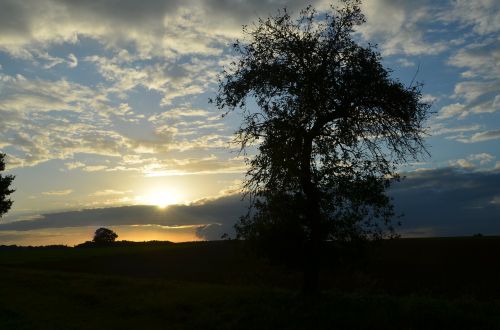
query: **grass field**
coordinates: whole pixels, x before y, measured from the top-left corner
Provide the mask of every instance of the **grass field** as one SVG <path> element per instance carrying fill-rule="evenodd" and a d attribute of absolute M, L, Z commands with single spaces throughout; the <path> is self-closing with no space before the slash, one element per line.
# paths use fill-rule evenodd
<path fill-rule="evenodd" d="M 152 244 L 99 248 L 0 248 L 0 329 L 318 329 L 500 329 L 500 238 L 403 239 L 370 246 L 364 259 L 354 264 L 346 262 L 325 263 L 322 279 L 323 294 L 317 299 L 306 299 L 297 293 L 301 279 L 300 272 L 270 263 L 246 253 L 235 241 L 171 244 Z"/>

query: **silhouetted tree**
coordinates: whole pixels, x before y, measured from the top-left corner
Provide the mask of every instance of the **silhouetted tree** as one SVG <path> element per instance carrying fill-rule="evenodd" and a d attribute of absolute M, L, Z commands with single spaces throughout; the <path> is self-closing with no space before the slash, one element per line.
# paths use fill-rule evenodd
<path fill-rule="evenodd" d="M 225 111 L 224 115 L 237 108 L 242 109 L 243 121 L 235 136 L 235 141 L 245 156 L 249 150 L 257 150 L 256 155 L 247 159 L 248 169 L 244 187 L 252 205 L 247 216 L 242 217 L 236 227 L 239 238 L 260 241 L 270 237 L 290 236 L 296 246 L 304 251 L 304 292 L 318 291 L 319 258 L 323 241 L 383 238 L 394 233 L 390 221 L 394 214 L 390 198 L 385 193 L 391 182 L 398 179 L 397 166 L 417 157 L 425 148 L 423 144 L 424 122 L 428 114 L 429 105 L 421 102 L 421 85 L 406 86 L 390 77 L 390 72 L 382 66 L 380 55 L 372 45 L 359 45 L 352 38 L 353 29 L 365 21 L 357 0 L 345 0 L 342 7 L 332 7 L 326 15 L 318 14 L 311 6 L 302 11 L 298 19 L 292 18 L 285 9 L 244 29 L 245 41 L 237 41 L 233 46 L 237 59 L 219 76 L 219 90 L 214 101 L 217 107 Z M 246 106 L 249 100 L 257 106 Z"/>
<path fill-rule="evenodd" d="M 105 228 L 100 228 L 96 230 L 93 240 L 93 242 L 98 243 L 113 243 L 116 239 L 118 236 L 115 232 L 109 229 Z"/>
<path fill-rule="evenodd" d="M 13 202 L 7 197 L 15 191 L 9 188 L 15 176 L 9 175 L 4 176 L 0 175 L 0 217 L 8 211 L 11 207 Z M 0 172 L 5 170 L 5 154 L 0 153 Z"/>

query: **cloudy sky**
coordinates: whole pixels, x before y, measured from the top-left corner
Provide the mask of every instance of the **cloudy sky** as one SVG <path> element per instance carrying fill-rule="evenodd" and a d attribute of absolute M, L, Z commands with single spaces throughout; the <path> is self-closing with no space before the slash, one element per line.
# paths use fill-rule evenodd
<path fill-rule="evenodd" d="M 227 230 L 244 207 L 234 195 L 243 177 L 244 163 L 229 143 L 240 118 L 236 113 L 222 119 L 219 111 L 207 102 L 215 94 L 217 74 L 231 59 L 229 44 L 241 35 L 241 26 L 268 15 L 285 6 L 293 13 L 311 3 L 320 11 L 328 8 L 329 1 L 152 0 L 148 1 L 122 0 L 0 0 L 0 151 L 7 154 L 8 173 L 16 175 L 13 208 L 0 223 L 0 244 L 74 244 L 90 238 L 97 225 L 114 227 L 122 239 L 154 239 L 187 240 L 216 237 L 222 229 Z M 431 156 L 402 169 L 409 178 L 392 189 L 398 210 L 405 213 L 401 232 L 406 235 L 467 235 L 478 232 L 500 235 L 500 2 L 494 0 L 450 1 L 369 0 L 362 7 L 368 21 L 354 35 L 359 42 L 377 43 L 385 64 L 406 85 L 414 78 L 424 84 L 424 99 L 432 103 L 434 112 L 428 123 L 430 135 L 427 142 Z M 194 203 L 190 206 L 158 207 L 176 203 Z"/>

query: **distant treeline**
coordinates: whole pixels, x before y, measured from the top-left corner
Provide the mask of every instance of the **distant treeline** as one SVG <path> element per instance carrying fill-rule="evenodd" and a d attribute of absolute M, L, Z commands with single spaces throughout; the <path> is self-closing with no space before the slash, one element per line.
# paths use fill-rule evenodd
<path fill-rule="evenodd" d="M 170 241 L 160 241 L 156 240 L 140 242 L 123 240 L 109 243 L 96 243 L 92 241 L 87 241 L 83 243 L 73 246 L 76 248 L 86 248 L 108 246 L 116 247 L 131 246 L 164 246 L 176 244 Z M 74 248 L 66 245 L 57 245 L 35 246 L 29 246 L 7 245 L 0 245 L 0 251 L 5 250 L 13 250 L 36 249 L 69 249 Z"/>
<path fill-rule="evenodd" d="M 107 242 L 103 242 L 99 243 L 92 241 L 87 241 L 83 243 L 76 245 L 75 248 L 84 248 L 95 247 L 110 246 L 114 247 L 133 246 L 163 246 L 176 244 L 170 241 L 160 241 L 156 240 L 140 242 L 123 240 L 121 241 Z"/>
<path fill-rule="evenodd" d="M 0 245 L 0 251 L 3 250 L 14 250 L 43 249 L 67 249 L 72 248 L 65 245 L 56 245 L 36 246 L 28 246 L 8 245 Z"/>

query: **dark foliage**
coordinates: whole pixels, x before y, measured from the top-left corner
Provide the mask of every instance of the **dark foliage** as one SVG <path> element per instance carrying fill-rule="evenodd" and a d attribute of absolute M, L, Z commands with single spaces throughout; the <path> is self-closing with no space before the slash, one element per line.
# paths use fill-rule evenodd
<path fill-rule="evenodd" d="M 4 176 L 0 175 L 0 217 L 8 211 L 11 207 L 13 202 L 7 197 L 15 191 L 9 187 L 14 179 L 14 176 L 10 175 Z M 0 153 L 0 172 L 5 170 L 5 154 Z"/>
<path fill-rule="evenodd" d="M 100 228 L 96 230 L 93 240 L 94 243 L 102 244 L 106 244 L 113 243 L 116 239 L 118 236 L 115 232 L 109 229 L 105 228 Z"/>
<path fill-rule="evenodd" d="M 247 216 L 242 218 L 236 229 L 240 238 L 267 243 L 276 242 L 275 246 L 292 246 L 305 253 L 307 290 L 316 290 L 319 251 L 324 241 L 346 241 L 382 238 L 394 232 L 390 221 L 394 214 L 390 199 L 385 192 L 393 180 L 398 180 L 397 166 L 417 157 L 425 148 L 423 144 L 424 123 L 430 105 L 421 102 L 421 85 L 407 86 L 390 77 L 390 72 L 382 66 L 380 54 L 371 46 L 358 45 L 351 37 L 354 27 L 365 21 L 357 0 L 345 0 L 342 8 L 333 7 L 326 15 L 319 15 L 310 6 L 302 11 L 298 19 L 292 18 L 286 10 L 244 29 L 246 39 L 233 44 L 237 59 L 221 75 L 218 93 L 214 101 L 217 107 L 228 112 L 238 108 L 243 110 L 243 122 L 234 139 L 246 156 L 248 149 L 256 148 L 258 153 L 247 160 L 249 166 L 245 189 L 252 205 Z M 249 100 L 258 107 L 246 107 Z"/>
<path fill-rule="evenodd" d="M 135 247 L 139 246 L 146 247 L 157 247 L 168 246 L 174 244 L 173 242 L 167 241 L 155 241 L 157 240 L 140 242 L 132 241 L 120 240 L 122 241 L 114 241 L 112 245 L 114 247 Z M 96 244 L 96 242 L 94 241 L 87 241 L 74 246 L 76 247 L 74 248 L 88 248 L 99 247 L 102 245 L 100 244 Z"/>

